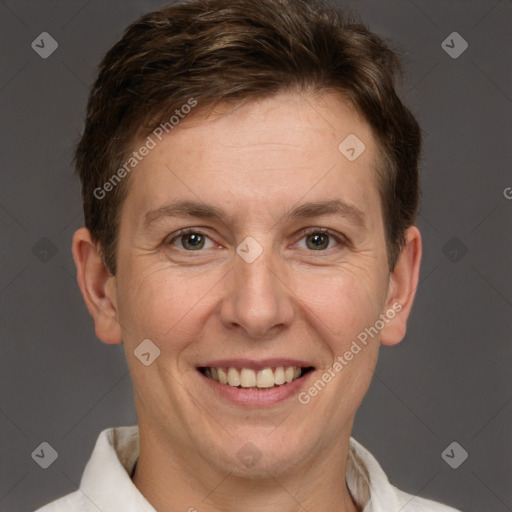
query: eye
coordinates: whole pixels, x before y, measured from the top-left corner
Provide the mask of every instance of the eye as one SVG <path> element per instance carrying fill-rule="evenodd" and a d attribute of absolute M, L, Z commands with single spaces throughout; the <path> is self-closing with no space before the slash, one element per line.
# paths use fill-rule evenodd
<path fill-rule="evenodd" d="M 346 243 L 341 234 L 336 234 L 325 228 L 310 228 L 302 233 L 306 234 L 301 240 L 305 240 L 305 248 L 315 251 L 324 251 L 333 248 L 333 244 L 330 243 L 334 240 L 339 245 L 345 245 Z"/>
<path fill-rule="evenodd" d="M 172 239 L 167 242 L 168 245 L 176 245 L 180 248 L 187 251 L 197 251 L 205 248 L 207 249 L 213 247 L 213 243 L 206 234 L 202 233 L 202 232 L 192 228 L 186 228 L 174 235 Z M 210 242 L 210 246 L 206 245 L 208 240 Z"/>

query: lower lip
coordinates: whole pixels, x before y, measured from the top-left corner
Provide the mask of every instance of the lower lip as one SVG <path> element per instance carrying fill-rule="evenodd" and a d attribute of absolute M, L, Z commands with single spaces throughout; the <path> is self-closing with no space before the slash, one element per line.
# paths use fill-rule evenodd
<path fill-rule="evenodd" d="M 209 385 L 214 392 L 219 394 L 225 399 L 238 405 L 250 407 L 267 406 L 273 405 L 284 401 L 298 394 L 300 390 L 306 383 L 314 371 L 310 371 L 303 376 L 289 383 L 265 389 L 248 389 L 240 387 L 234 387 L 226 384 L 222 384 L 206 376 L 197 370 L 207 385 Z"/>

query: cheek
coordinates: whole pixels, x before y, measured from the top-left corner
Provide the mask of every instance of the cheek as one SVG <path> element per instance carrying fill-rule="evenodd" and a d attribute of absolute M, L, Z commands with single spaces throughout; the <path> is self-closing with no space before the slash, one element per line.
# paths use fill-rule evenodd
<path fill-rule="evenodd" d="M 296 294 L 300 299 L 304 309 L 304 315 L 311 319 L 322 339 L 329 341 L 332 351 L 338 353 L 344 350 L 357 335 L 366 328 L 374 324 L 380 313 L 384 303 L 385 295 L 382 277 L 376 272 L 366 269 L 364 273 L 359 266 L 347 266 L 336 269 L 322 276 L 316 275 L 303 276 L 297 282 Z"/>
<path fill-rule="evenodd" d="M 124 298 L 119 307 L 120 320 L 130 339 L 141 339 L 148 338 L 160 345 L 164 343 L 178 349 L 177 343 L 182 339 L 186 340 L 192 334 L 191 330 L 200 330 L 202 323 L 194 319 L 209 305 L 208 293 L 215 284 L 212 279 L 205 275 L 201 278 L 191 279 L 174 270 L 157 268 L 156 264 L 153 268 L 125 276 L 124 286 L 119 295 Z"/>

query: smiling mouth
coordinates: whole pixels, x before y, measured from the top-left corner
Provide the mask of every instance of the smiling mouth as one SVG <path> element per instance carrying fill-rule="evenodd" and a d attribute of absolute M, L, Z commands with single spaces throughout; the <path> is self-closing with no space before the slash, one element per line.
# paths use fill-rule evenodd
<path fill-rule="evenodd" d="M 273 367 L 269 367 L 256 370 L 249 368 L 221 367 L 199 367 L 198 370 L 207 377 L 219 383 L 233 387 L 240 387 L 246 389 L 270 389 L 276 387 L 285 385 L 299 379 L 314 369 L 314 367 L 285 366 Z"/>

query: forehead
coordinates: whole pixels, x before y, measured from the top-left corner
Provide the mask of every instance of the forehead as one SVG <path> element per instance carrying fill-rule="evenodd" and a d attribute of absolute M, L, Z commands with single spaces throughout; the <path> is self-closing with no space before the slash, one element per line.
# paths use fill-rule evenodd
<path fill-rule="evenodd" d="M 168 133 L 159 138 L 151 135 L 154 146 L 130 175 L 126 203 L 131 204 L 130 210 L 140 216 L 176 200 L 177 198 L 220 205 L 225 211 L 231 207 L 240 215 L 249 215 L 251 203 L 269 211 L 274 207 L 279 208 L 297 206 L 302 199 L 306 202 L 329 197 L 358 205 L 362 210 L 378 203 L 376 166 L 377 148 L 369 127 L 356 111 L 337 94 L 327 93 L 321 95 L 284 93 L 262 100 L 248 102 L 237 108 L 226 105 L 207 116 L 197 114 L 184 119 Z"/>

